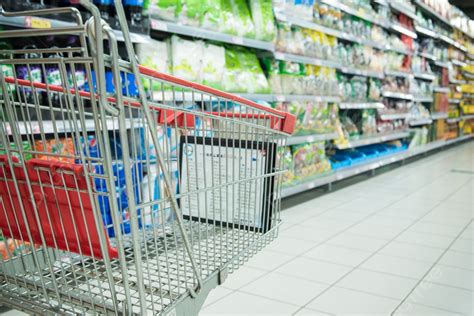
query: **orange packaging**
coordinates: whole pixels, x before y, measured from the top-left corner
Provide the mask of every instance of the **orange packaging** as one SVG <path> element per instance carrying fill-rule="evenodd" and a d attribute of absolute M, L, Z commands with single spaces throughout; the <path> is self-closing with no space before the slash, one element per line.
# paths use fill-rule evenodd
<path fill-rule="evenodd" d="M 46 142 L 39 140 L 35 141 L 35 151 L 46 153 L 50 153 L 54 155 L 45 155 L 37 154 L 36 157 L 40 159 L 49 160 L 54 160 L 71 163 L 74 163 L 74 144 L 72 139 L 68 138 L 62 138 L 57 140 L 55 139 L 46 140 Z"/>

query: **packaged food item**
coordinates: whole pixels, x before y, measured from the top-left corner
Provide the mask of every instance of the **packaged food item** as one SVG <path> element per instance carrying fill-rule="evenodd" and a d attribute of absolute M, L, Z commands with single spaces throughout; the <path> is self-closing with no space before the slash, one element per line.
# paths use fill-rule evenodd
<path fill-rule="evenodd" d="M 282 185 L 284 186 L 291 185 L 291 184 L 295 179 L 293 159 L 293 157 L 290 146 L 285 146 L 287 147 L 282 147 L 278 149 L 278 159 L 281 159 L 281 168 L 286 171 L 283 173 L 282 180 Z"/>
<path fill-rule="evenodd" d="M 245 86 L 244 82 L 239 82 L 239 76 L 242 68 L 240 62 L 237 51 L 231 48 L 226 48 L 225 53 L 225 58 L 226 64 L 223 83 L 226 91 L 235 92 L 245 92 Z"/>
<path fill-rule="evenodd" d="M 318 175 L 331 170 L 331 167 L 329 161 L 326 156 L 325 149 L 325 142 L 315 142 L 317 143 L 312 143 L 293 146 L 293 159 L 294 173 L 296 177 L 300 180 L 305 180 L 313 176 Z"/>
<path fill-rule="evenodd" d="M 74 163 L 75 161 L 75 149 L 73 140 L 70 138 L 59 138 L 57 139 L 49 139 L 45 141 L 41 140 L 36 140 L 34 146 L 34 150 L 39 152 L 52 154 L 55 156 L 49 155 L 36 154 L 36 158 L 46 160 L 55 160 L 63 162 Z"/>
<path fill-rule="evenodd" d="M 271 91 L 276 94 L 280 94 L 283 93 L 279 68 L 279 61 L 276 60 L 272 58 L 266 57 L 262 59 L 265 72 L 266 72 L 270 88 Z"/>
<path fill-rule="evenodd" d="M 222 16 L 223 22 L 221 26 L 221 31 L 230 34 L 242 36 L 242 37 L 255 38 L 255 31 L 254 27 L 247 4 L 245 0 L 222 0 L 221 2 Z"/>
<path fill-rule="evenodd" d="M 167 21 L 176 21 L 179 14 L 181 10 L 181 0 L 155 0 L 151 2 L 148 8 L 148 12 L 150 16 L 154 16 Z"/>
<path fill-rule="evenodd" d="M 376 112 L 372 109 L 365 109 L 362 111 L 362 115 L 361 130 L 363 135 L 369 135 L 377 133 Z"/>
<path fill-rule="evenodd" d="M 168 42 L 164 41 L 159 41 L 150 39 L 148 43 L 144 44 L 137 44 L 137 50 L 138 60 L 142 65 L 163 73 L 170 73 L 170 57 L 169 46 Z M 161 90 L 163 84 L 155 80 L 151 82 L 152 86 L 150 88 L 150 81 L 145 78 L 142 80 L 145 89 L 155 91 Z"/>
<path fill-rule="evenodd" d="M 248 50 L 239 48 L 238 51 L 239 51 L 238 56 L 240 60 L 240 64 L 243 70 L 241 73 L 241 81 L 247 85 L 245 90 L 249 93 L 269 93 L 270 91 L 268 82 L 265 76 L 261 67 L 258 59 L 256 55 Z"/>
<path fill-rule="evenodd" d="M 267 41 L 273 41 L 276 33 L 275 21 L 273 13 L 272 4 L 272 0 L 256 0 L 252 1 L 249 1 L 251 14 L 253 22 L 255 28 L 256 38 L 260 40 Z"/>
<path fill-rule="evenodd" d="M 223 80 L 226 65 L 226 61 L 225 48 L 221 46 L 214 45 L 207 43 L 203 43 L 202 69 L 202 81 L 204 85 L 210 86 L 219 89 L 224 89 Z"/>
<path fill-rule="evenodd" d="M 214 30 L 219 29 L 222 22 L 222 15 L 221 0 L 202 0 L 203 10 L 203 15 L 201 21 L 201 26 L 207 29 Z"/>
<path fill-rule="evenodd" d="M 178 21 L 186 25 L 193 26 L 198 26 L 201 24 L 201 20 L 204 15 L 204 12 L 206 1 L 202 0 L 181 0 L 181 9 L 178 15 Z"/>
<path fill-rule="evenodd" d="M 172 71 L 175 76 L 195 82 L 201 82 L 202 49 L 203 45 L 200 41 L 193 41 L 185 40 L 176 36 L 172 36 L 171 40 L 172 54 Z"/>
<path fill-rule="evenodd" d="M 12 142 L 12 143 L 9 144 L 10 148 L 12 156 L 16 157 L 17 158 L 21 161 L 21 157 L 19 153 L 20 152 L 15 151 L 17 150 L 16 144 Z M 23 148 L 22 146 L 23 151 L 31 151 L 31 147 L 29 142 L 27 141 L 23 141 L 22 144 Z M 6 149 L 3 143 L 1 141 L 0 144 L 0 155 L 6 155 L 7 153 Z M 28 160 L 32 158 L 32 154 L 30 153 L 25 153 L 25 160 Z"/>

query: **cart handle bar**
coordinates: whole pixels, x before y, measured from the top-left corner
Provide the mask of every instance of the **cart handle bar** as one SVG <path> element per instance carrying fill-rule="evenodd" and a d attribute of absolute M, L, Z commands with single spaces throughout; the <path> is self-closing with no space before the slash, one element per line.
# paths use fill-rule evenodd
<path fill-rule="evenodd" d="M 162 73 L 140 65 L 139 70 L 141 74 L 158 79 L 169 82 L 216 96 L 230 100 L 234 102 L 240 103 L 256 109 L 261 110 L 274 115 L 280 116 L 282 120 L 281 131 L 290 135 L 293 134 L 296 119 L 295 116 L 287 112 L 281 111 L 261 105 L 257 103 L 231 93 L 229 93 L 200 84 L 185 80 L 168 74 Z"/>
<path fill-rule="evenodd" d="M 280 131 L 289 135 L 293 134 L 296 117 L 292 114 L 264 106 L 244 98 L 212 88 L 185 80 L 140 66 L 140 72 L 145 75 L 194 89 L 203 92 L 207 93 L 249 106 L 256 109 L 268 112 L 269 113 L 257 113 L 253 114 L 237 113 L 223 113 L 209 112 L 208 114 L 225 117 L 234 117 L 254 119 L 271 119 L 271 124 L 273 128 L 279 128 Z M 66 93 L 65 88 L 55 85 L 48 85 L 44 83 L 36 82 L 32 82 L 28 80 L 20 79 L 16 79 L 12 77 L 4 77 L 6 82 L 10 84 L 16 84 L 20 86 L 29 87 L 33 86 L 34 88 L 42 90 L 48 90 L 60 93 Z M 166 123 L 173 123 L 171 111 L 162 111 L 163 109 L 156 107 L 151 107 L 161 112 L 160 123 L 164 123 L 165 114 L 167 116 Z M 180 111 L 176 111 L 175 117 L 179 122 L 183 122 L 182 115 L 186 115 L 188 124 L 192 124 L 194 121 L 191 114 L 186 114 Z M 82 97 L 87 98 L 91 98 L 91 93 L 86 91 L 81 90 L 77 93 Z M 123 102 L 131 106 L 140 107 L 141 103 L 137 101 L 134 102 L 128 101 Z M 112 103 L 116 103 L 116 99 L 108 96 L 107 100 Z M 70 89 L 71 95 L 76 93 L 76 89 Z M 282 124 L 277 124 L 278 118 L 274 116 L 278 116 Z"/>

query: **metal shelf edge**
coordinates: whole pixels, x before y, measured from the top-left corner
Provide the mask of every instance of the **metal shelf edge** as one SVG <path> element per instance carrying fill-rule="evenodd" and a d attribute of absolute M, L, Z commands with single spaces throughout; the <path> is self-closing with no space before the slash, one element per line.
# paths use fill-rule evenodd
<path fill-rule="evenodd" d="M 283 198 L 293 195 L 315 188 L 341 180 L 365 172 L 409 158 L 416 156 L 423 153 L 473 138 L 474 135 L 465 135 L 454 139 L 437 141 L 427 144 L 420 147 L 411 149 L 388 156 L 376 158 L 363 164 L 350 167 L 346 169 L 342 169 L 331 172 L 325 176 L 324 175 L 314 180 L 288 187 L 282 189 L 281 194 Z"/>

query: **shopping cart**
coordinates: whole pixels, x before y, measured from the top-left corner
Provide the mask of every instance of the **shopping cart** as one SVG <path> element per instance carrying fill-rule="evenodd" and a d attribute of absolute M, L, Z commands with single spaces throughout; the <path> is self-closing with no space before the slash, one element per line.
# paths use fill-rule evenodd
<path fill-rule="evenodd" d="M 0 37 L 27 42 L 29 38 L 54 38 L 55 47 L 28 46 L 22 49 L 5 49 L 0 52 L 0 218 L 0 244 L 4 245 L 0 262 L 0 304 L 37 314 L 197 314 L 210 290 L 223 282 L 226 277 L 277 235 L 279 222 L 281 169 L 277 153 L 293 129 L 294 117 L 236 96 L 141 67 L 137 64 L 120 0 L 115 1 L 130 61 L 120 60 L 115 32 L 100 20 L 99 12 L 88 0 L 80 2 L 93 16 L 85 24 L 76 8 L 61 8 L 15 13 L 0 12 L 6 18 L 29 17 L 33 19 L 61 15 L 71 15 L 77 23 L 46 29 L 2 30 Z"/>

